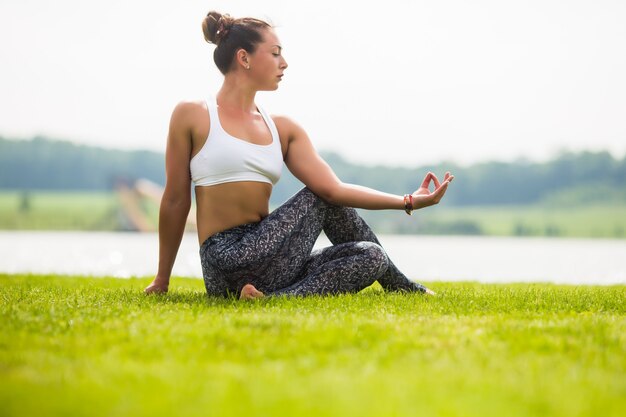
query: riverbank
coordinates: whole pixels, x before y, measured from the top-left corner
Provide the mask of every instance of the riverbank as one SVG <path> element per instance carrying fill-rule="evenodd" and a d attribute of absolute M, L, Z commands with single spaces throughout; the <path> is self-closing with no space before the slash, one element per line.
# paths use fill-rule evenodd
<path fill-rule="evenodd" d="M 545 204 L 472 207 L 450 207 L 443 203 L 437 207 L 421 210 L 411 217 L 403 216 L 401 212 L 385 211 L 362 211 L 364 217 L 377 233 L 390 234 L 447 235 L 513 236 L 600 238 L 626 239 L 626 204 L 620 203 L 563 205 Z M 115 231 L 133 229 L 122 208 L 119 196 L 112 192 L 92 192 L 0 191 L 0 230 L 64 230 L 87 231 Z M 156 230 L 158 222 L 158 206 L 152 201 L 145 199 L 139 205 L 148 229 Z"/>
<path fill-rule="evenodd" d="M 206 297 L 201 280 L 178 279 L 170 294 L 145 297 L 141 291 L 150 280 L 48 276 L 0 275 L 0 305 L 2 342 L 0 346 L 0 413 L 4 416 L 40 415 L 141 416 L 255 416 L 278 415 L 321 416 L 504 416 L 622 416 L 626 410 L 626 357 L 626 286 L 501 285 L 434 282 L 428 284 L 439 294 L 432 299 L 413 294 L 390 294 L 374 286 L 359 294 L 327 297 L 265 299 L 254 303 Z"/>

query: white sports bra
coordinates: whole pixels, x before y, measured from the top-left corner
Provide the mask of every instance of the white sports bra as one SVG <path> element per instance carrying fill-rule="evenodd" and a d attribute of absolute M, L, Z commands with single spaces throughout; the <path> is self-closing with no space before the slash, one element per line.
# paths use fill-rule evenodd
<path fill-rule="evenodd" d="M 201 149 L 190 161 L 190 170 L 192 180 L 196 186 L 210 186 L 229 182 L 248 181 L 255 181 L 276 184 L 280 177 L 283 164 L 283 157 L 278 133 L 275 124 L 262 108 L 257 107 L 271 133 L 272 141 L 269 145 L 262 145 L 254 144 L 230 135 L 223 128 L 220 123 L 217 108 L 217 103 L 213 101 L 206 101 L 211 124 L 209 133 L 205 143 Z"/>

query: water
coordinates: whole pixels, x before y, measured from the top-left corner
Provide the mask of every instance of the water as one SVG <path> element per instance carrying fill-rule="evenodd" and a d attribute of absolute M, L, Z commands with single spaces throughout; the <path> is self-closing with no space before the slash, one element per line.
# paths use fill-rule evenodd
<path fill-rule="evenodd" d="M 383 235 L 379 237 L 390 257 L 410 278 L 420 281 L 455 281 L 470 280 L 482 282 L 546 282 L 576 284 L 626 284 L 626 240 L 609 240 L 538 238 L 412 236 Z M 157 269 L 158 251 L 158 236 L 152 233 L 86 232 L 0 232 L 0 273 L 43 273 L 125 277 L 154 275 Z M 202 277 L 198 251 L 199 245 L 195 234 L 185 234 L 172 275 Z M 322 236 L 316 246 L 325 246 L 330 243 Z"/>

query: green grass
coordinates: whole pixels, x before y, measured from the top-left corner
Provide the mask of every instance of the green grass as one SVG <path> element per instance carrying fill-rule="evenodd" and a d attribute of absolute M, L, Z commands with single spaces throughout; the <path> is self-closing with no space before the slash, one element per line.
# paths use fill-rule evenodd
<path fill-rule="evenodd" d="M 569 207 L 556 207 L 536 205 L 531 206 L 453 208 L 445 208 L 429 213 L 429 219 L 441 222 L 452 222 L 463 220 L 476 223 L 486 235 L 498 235 L 502 236 L 511 235 L 550 236 L 575 237 L 604 237 L 621 238 L 626 237 L 626 205 L 589 205 Z"/>
<path fill-rule="evenodd" d="M 378 233 L 455 234 L 477 234 L 499 236 L 548 236 L 604 238 L 626 238 L 626 204 L 616 204 L 557 206 L 539 204 L 524 206 L 448 207 L 445 203 L 440 206 L 416 211 L 411 218 L 404 218 L 392 215 L 388 212 L 362 211 L 362 215 L 371 225 L 378 225 Z"/>
<path fill-rule="evenodd" d="M 120 228 L 120 222 L 118 210 L 119 203 L 115 194 L 110 192 L 54 192 L 38 191 L 32 192 L 2 191 L 0 195 L 0 229 L 11 230 L 111 230 Z"/>
<path fill-rule="evenodd" d="M 622 416 L 626 411 L 626 286 L 487 285 L 472 283 L 431 283 L 439 295 L 431 299 L 419 295 L 384 293 L 374 286 L 358 294 L 327 297 L 265 299 L 251 302 L 206 297 L 201 280 L 174 278 L 169 295 L 145 297 L 140 291 L 150 280 L 44 276 L 0 275 L 0 416 L 61 416 L 82 415 L 105 416 L 417 416 Z"/>

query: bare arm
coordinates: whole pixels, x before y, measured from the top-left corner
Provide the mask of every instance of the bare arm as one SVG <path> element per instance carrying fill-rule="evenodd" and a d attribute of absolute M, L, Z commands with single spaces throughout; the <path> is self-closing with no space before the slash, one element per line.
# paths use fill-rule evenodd
<path fill-rule="evenodd" d="M 293 174 L 316 194 L 329 203 L 338 205 L 368 209 L 404 209 L 404 196 L 396 195 L 357 185 L 343 183 L 335 174 L 330 167 L 317 153 L 304 129 L 286 117 L 274 117 L 281 138 L 286 165 Z M 413 194 L 413 207 L 417 209 L 437 204 L 444 195 L 449 183 L 454 177 L 447 172 L 441 184 L 434 174 L 428 173 L 417 190 Z M 434 182 L 435 190 L 430 193 L 429 188 L 430 181 Z"/>
<path fill-rule="evenodd" d="M 156 293 L 167 292 L 171 273 L 182 238 L 186 221 L 191 205 L 191 183 L 189 165 L 192 146 L 189 118 L 190 109 L 189 104 L 181 103 L 174 110 L 171 117 L 165 157 L 166 183 L 160 206 L 159 217 L 159 262 L 157 275 L 151 284 L 145 289 L 145 293 Z"/>

